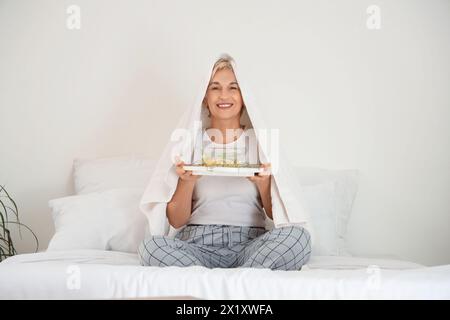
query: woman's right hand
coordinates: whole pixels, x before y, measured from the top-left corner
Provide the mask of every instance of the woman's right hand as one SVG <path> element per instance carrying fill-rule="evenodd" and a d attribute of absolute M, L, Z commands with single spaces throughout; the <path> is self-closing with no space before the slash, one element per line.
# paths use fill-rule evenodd
<path fill-rule="evenodd" d="M 176 165 L 176 172 L 180 179 L 184 181 L 188 181 L 193 182 L 197 181 L 201 176 L 202 175 L 193 175 L 191 170 L 187 170 L 183 169 L 184 163 L 182 160 L 177 160 Z"/>

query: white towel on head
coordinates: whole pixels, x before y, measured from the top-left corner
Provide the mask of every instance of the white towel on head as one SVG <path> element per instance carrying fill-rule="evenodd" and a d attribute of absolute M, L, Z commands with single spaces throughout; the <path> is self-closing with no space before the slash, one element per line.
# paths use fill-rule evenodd
<path fill-rule="evenodd" d="M 225 56 L 231 59 L 234 72 L 240 88 L 245 106 L 241 119 L 241 124 L 253 129 L 258 139 L 258 148 L 259 160 L 263 163 L 271 163 L 272 170 L 271 185 L 272 208 L 273 222 L 272 227 L 280 227 L 290 225 L 300 225 L 308 230 L 313 241 L 314 237 L 309 214 L 303 205 L 301 190 L 290 165 L 284 153 L 281 145 L 271 144 L 271 154 L 268 153 L 268 144 L 271 135 L 266 132 L 270 129 L 265 125 L 260 108 L 256 107 L 255 100 L 250 91 L 247 80 L 239 70 L 235 61 L 227 54 L 222 54 L 208 62 L 199 90 L 196 100 L 184 113 L 175 129 L 158 162 L 140 203 L 140 208 L 148 218 L 150 235 L 166 235 L 173 236 L 178 230 L 171 227 L 166 216 L 166 206 L 171 199 L 177 187 L 178 177 L 175 171 L 175 164 L 177 155 L 186 163 L 191 163 L 195 144 L 199 131 L 210 126 L 210 121 L 206 108 L 202 108 L 202 104 L 211 76 L 213 66 L 219 57 Z M 267 133 L 267 140 L 264 139 Z"/>

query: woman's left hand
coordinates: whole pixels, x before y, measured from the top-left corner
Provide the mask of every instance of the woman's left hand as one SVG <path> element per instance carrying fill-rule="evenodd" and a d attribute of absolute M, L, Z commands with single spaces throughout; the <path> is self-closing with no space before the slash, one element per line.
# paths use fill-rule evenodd
<path fill-rule="evenodd" d="M 259 172 L 255 175 L 247 178 L 248 179 L 256 184 L 258 188 L 265 187 L 263 186 L 267 186 L 270 184 L 271 176 L 271 164 L 269 163 L 264 163 L 259 167 L 265 169 L 261 172 Z"/>

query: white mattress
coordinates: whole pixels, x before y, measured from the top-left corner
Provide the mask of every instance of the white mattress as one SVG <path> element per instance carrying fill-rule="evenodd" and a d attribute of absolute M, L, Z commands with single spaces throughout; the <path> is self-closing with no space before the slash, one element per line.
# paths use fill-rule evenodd
<path fill-rule="evenodd" d="M 347 257 L 312 257 L 309 263 L 300 271 L 272 271 L 268 269 L 237 268 L 231 269 L 196 267 L 147 267 L 139 266 L 136 254 L 109 251 L 87 250 L 71 250 L 17 255 L 0 263 L 0 299 L 88 299 L 121 298 L 150 298 L 180 296 L 187 296 L 204 299 L 450 299 L 450 265 L 427 267 L 402 260 Z"/>

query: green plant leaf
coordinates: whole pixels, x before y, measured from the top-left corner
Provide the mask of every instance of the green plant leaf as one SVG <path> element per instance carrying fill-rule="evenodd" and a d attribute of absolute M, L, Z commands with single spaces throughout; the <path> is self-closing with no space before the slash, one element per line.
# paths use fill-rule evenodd
<path fill-rule="evenodd" d="M 24 227 L 29 230 L 35 239 L 36 243 L 36 247 L 35 252 L 37 252 L 39 248 L 39 241 L 35 233 L 33 232 L 31 228 L 30 228 L 26 225 L 19 222 L 18 222 L 11 221 L 7 223 L 10 224 L 15 224 L 20 225 Z M 9 233 L 9 230 L 8 231 Z"/>
<path fill-rule="evenodd" d="M 10 196 L 4 187 L 5 186 L 0 185 L 0 193 L 4 192 L 7 196 L 0 195 L 1 199 L 0 200 L 0 218 L 1 222 L 0 227 L 2 230 L 3 236 L 0 232 L 0 261 L 6 258 L 18 254 L 14 246 L 10 231 L 7 226 L 10 224 L 14 224 L 18 226 L 19 234 L 22 239 L 21 226 L 29 230 L 35 239 L 36 243 L 36 248 L 35 252 L 37 252 L 39 248 L 39 241 L 35 233 L 26 225 L 20 222 L 19 217 L 19 213 L 18 208 L 14 200 Z M 12 211 L 16 217 L 16 221 L 10 221 L 8 215 L 8 210 Z M 6 198 L 12 203 L 12 207 L 6 204 L 5 199 Z"/>
<path fill-rule="evenodd" d="M 4 260 L 5 258 L 6 260 L 6 254 L 5 254 L 3 249 L 1 245 L 0 246 L 0 262 Z"/>
<path fill-rule="evenodd" d="M 0 238 L 0 250 L 1 252 L 0 257 L 0 261 L 2 261 L 4 257 L 5 258 L 9 256 L 11 256 L 13 251 L 10 250 L 10 244 L 6 239 Z"/>
<path fill-rule="evenodd" d="M 5 238 L 5 220 L 3 214 L 4 213 L 0 211 L 1 227 L 3 230 L 3 235 Z M 1 200 L 0 199 L 0 204 L 4 211 L 6 215 L 6 219 L 7 217 L 7 210 L 5 206 Z M 8 220 L 7 218 L 6 221 Z"/>
<path fill-rule="evenodd" d="M 0 192 L 3 191 L 4 191 L 8 198 L 11 202 L 15 208 L 15 210 L 13 211 L 16 215 L 16 219 L 19 220 L 18 211 L 19 213 L 18 208 L 15 202 L 10 196 L 9 194 L 4 187 L 5 186 L 0 185 Z"/>

